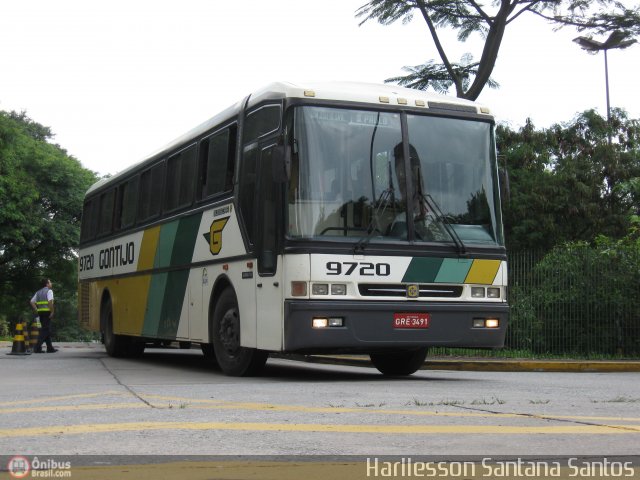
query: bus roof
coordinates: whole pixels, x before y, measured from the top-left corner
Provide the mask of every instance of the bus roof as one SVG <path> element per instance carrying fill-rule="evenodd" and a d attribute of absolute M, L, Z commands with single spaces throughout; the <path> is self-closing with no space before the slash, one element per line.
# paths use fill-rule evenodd
<path fill-rule="evenodd" d="M 241 110 L 245 101 L 247 101 L 247 109 L 266 101 L 287 98 L 296 98 L 339 101 L 379 105 L 397 105 L 403 107 L 409 106 L 415 108 L 434 109 L 447 110 L 451 113 L 462 111 L 490 115 L 490 109 L 468 100 L 392 85 L 354 82 L 311 82 L 301 85 L 285 82 L 273 82 L 249 95 L 248 99 L 240 101 L 231 106 L 147 156 L 140 161 L 108 178 L 101 179 L 88 189 L 87 196 L 109 184 L 115 183 L 126 177 L 128 173 L 138 169 L 142 165 L 158 159 L 186 142 L 235 117 Z"/>

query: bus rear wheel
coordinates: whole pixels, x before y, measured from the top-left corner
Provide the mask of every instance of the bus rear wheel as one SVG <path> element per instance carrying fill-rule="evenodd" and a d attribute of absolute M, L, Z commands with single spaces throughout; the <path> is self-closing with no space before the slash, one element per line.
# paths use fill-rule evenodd
<path fill-rule="evenodd" d="M 413 374 L 423 365 L 429 348 L 419 348 L 421 349 L 406 351 L 398 351 L 370 354 L 370 357 L 373 364 L 383 375 L 404 376 Z"/>
<path fill-rule="evenodd" d="M 253 376 L 261 374 L 269 353 L 255 349 L 240 346 L 240 320 L 239 311 L 235 294 L 232 289 L 228 288 L 222 292 L 214 309 L 212 327 L 212 341 L 217 362 L 224 374 L 231 376 Z"/>
<path fill-rule="evenodd" d="M 107 354 L 113 357 L 132 357 L 141 356 L 145 348 L 145 343 L 135 338 L 121 335 L 115 335 L 113 327 L 113 310 L 110 298 L 105 303 L 102 308 L 101 315 L 101 320 L 103 327 L 103 340 Z"/>

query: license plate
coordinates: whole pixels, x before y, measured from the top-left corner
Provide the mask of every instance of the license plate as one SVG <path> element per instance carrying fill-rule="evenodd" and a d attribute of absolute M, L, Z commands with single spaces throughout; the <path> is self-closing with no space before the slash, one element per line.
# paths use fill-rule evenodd
<path fill-rule="evenodd" d="M 393 328 L 402 329 L 425 329 L 429 327 L 430 321 L 430 313 L 394 313 L 393 322 Z"/>

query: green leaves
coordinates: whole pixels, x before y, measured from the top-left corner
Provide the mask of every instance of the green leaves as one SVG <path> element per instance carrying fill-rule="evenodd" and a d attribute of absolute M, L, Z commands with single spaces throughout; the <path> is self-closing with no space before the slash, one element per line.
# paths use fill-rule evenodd
<path fill-rule="evenodd" d="M 78 243 L 80 218 L 84 193 L 96 179 L 95 174 L 82 167 L 78 160 L 70 156 L 61 148 L 48 142 L 52 137 L 51 130 L 31 120 L 23 113 L 9 113 L 0 111 L 0 311 L 13 317 L 20 315 L 37 285 L 39 276 L 51 276 L 56 284 L 71 292 L 75 292 L 76 274 L 74 253 Z"/>
<path fill-rule="evenodd" d="M 637 120 L 629 120 L 624 112 L 616 109 L 613 113 L 611 125 L 594 111 L 584 112 L 568 123 L 555 125 L 548 129 L 538 130 L 529 122 L 517 132 L 503 125 L 497 128 L 498 151 L 506 160 L 511 186 L 511 200 L 504 207 L 507 244 L 512 250 L 541 249 L 545 251 L 561 243 L 573 241 L 593 241 L 599 234 L 619 238 L 627 232 L 633 215 L 640 212 L 640 195 L 637 186 L 640 175 L 640 133 Z M 610 144 L 608 140 L 609 133 L 616 140 Z"/>

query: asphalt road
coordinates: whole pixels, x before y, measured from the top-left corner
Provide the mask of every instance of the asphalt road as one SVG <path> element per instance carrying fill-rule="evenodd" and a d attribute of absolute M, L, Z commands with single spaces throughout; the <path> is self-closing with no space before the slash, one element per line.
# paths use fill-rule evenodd
<path fill-rule="evenodd" d="M 6 355 L 10 347 L 0 347 L 1 386 L 0 393 L 0 455 L 47 455 L 136 455 L 157 463 L 169 458 L 186 459 L 197 455 L 250 456 L 259 455 L 268 457 L 310 455 L 334 458 L 396 456 L 460 458 L 470 455 L 497 458 L 518 456 L 551 457 L 616 457 L 636 455 L 640 450 L 640 373 L 573 373 L 422 370 L 407 378 L 387 378 L 371 368 L 303 363 L 285 359 L 270 359 L 263 378 L 230 378 L 210 368 L 198 350 L 150 349 L 139 359 L 110 359 L 99 344 L 73 344 L 62 347 L 58 353 L 22 357 Z"/>

